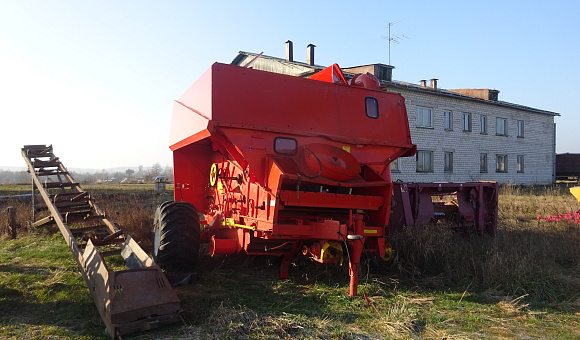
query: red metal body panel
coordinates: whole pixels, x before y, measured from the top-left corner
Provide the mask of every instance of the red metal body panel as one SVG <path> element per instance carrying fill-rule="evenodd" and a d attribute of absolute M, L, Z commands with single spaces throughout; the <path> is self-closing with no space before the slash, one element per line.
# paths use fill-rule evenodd
<path fill-rule="evenodd" d="M 282 75 L 222 64 L 214 64 L 174 105 L 170 144 L 174 154 L 175 200 L 190 201 L 205 217 L 204 239 L 211 244 L 211 254 L 230 254 L 235 251 L 253 254 L 286 254 L 282 268 L 282 277 L 287 276 L 287 267 L 292 256 L 300 250 L 303 244 L 320 250 L 325 246 L 334 252 L 332 256 L 317 250 L 310 252 L 321 263 L 336 262 L 336 252 L 344 241 L 350 248 L 351 284 L 356 284 L 358 260 L 366 239 L 368 250 L 384 255 L 384 237 L 389 234 L 388 225 L 392 192 L 389 163 L 401 155 L 414 155 L 415 147 L 411 142 L 404 100 L 400 95 L 372 89 L 347 85 L 338 67 L 332 66 L 315 80 Z M 351 294 L 356 294 L 356 287 L 351 287 Z"/>
<path fill-rule="evenodd" d="M 216 63 L 175 102 L 170 141 L 173 150 L 182 145 L 175 145 L 206 129 L 213 133 L 213 125 L 227 127 L 248 129 L 254 131 L 272 131 L 314 136 L 321 135 L 333 140 L 355 144 L 396 145 L 403 148 L 412 148 L 404 102 L 404 98 L 397 94 L 283 75 Z M 367 96 L 376 97 L 379 102 L 379 117 L 375 119 L 364 119 L 364 101 Z"/>
<path fill-rule="evenodd" d="M 383 205 L 385 201 L 384 197 L 374 196 L 338 194 L 310 192 L 300 192 L 285 190 L 280 191 L 280 202 L 285 205 L 304 207 L 346 208 L 347 209 L 363 209 L 376 210 Z"/>
<path fill-rule="evenodd" d="M 332 66 L 325 69 L 313 75 L 308 77 L 308 79 L 312 79 L 316 80 L 325 81 L 330 83 L 346 85 L 348 84 L 338 64 L 333 64 Z"/>

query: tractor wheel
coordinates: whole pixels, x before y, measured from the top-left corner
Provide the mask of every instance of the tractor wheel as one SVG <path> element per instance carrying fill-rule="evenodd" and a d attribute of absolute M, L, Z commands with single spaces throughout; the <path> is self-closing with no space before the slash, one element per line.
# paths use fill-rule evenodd
<path fill-rule="evenodd" d="M 200 225 L 197 211 L 192 204 L 184 202 L 165 202 L 158 207 L 155 216 L 153 235 L 153 259 L 162 269 L 168 273 L 192 273 L 196 265 L 199 251 L 200 239 Z"/>

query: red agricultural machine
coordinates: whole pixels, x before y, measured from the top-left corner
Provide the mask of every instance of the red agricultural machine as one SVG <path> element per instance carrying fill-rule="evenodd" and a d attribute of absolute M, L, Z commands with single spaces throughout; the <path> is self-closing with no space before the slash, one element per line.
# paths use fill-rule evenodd
<path fill-rule="evenodd" d="M 392 205 L 399 206 L 402 215 L 401 224 L 414 225 L 444 214 L 450 204 L 432 204 L 431 196 L 455 193 L 458 198 L 454 207 L 464 227 L 473 226 L 478 230 L 494 234 L 497 214 L 497 183 L 465 183 L 429 190 L 428 198 L 419 186 L 409 195 L 408 187 L 397 186 L 399 203 L 394 202 L 390 163 L 398 157 L 415 155 L 416 146 L 411 143 L 405 100 L 401 95 L 384 91 L 375 77 L 369 73 L 356 75 L 348 82 L 338 66 L 334 65 L 308 78 L 303 78 L 215 63 L 174 103 L 170 142 L 174 160 L 175 201 L 163 203 L 156 212 L 153 255 L 155 262 L 168 272 L 184 273 L 193 272 L 201 243 L 208 242 L 211 255 L 225 254 L 282 255 L 281 278 L 287 278 L 289 262 L 299 252 L 321 263 L 341 263 L 345 254 L 348 258 L 350 278 L 349 296 L 357 295 L 358 264 L 363 250 L 388 259 L 391 253 L 390 243 L 386 239 L 390 232 L 389 219 Z"/>

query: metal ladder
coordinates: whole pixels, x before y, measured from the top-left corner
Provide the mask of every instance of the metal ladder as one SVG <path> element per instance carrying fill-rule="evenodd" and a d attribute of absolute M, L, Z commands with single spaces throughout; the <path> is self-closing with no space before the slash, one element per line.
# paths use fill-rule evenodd
<path fill-rule="evenodd" d="M 49 224 L 56 224 L 68 245 L 111 337 L 120 337 L 125 334 L 154 328 L 181 320 L 181 311 L 179 299 L 162 271 L 129 235 L 125 235 L 115 223 L 110 220 L 94 201 L 92 197 L 74 179 L 53 152 L 52 146 L 38 145 L 27 145 L 22 148 L 22 153 L 32 176 L 32 193 L 33 211 L 47 209 L 51 214 L 36 221 L 32 225 L 37 226 Z M 122 255 L 128 270 L 112 271 L 108 269 L 105 258 L 114 255 Z M 45 205 L 37 209 L 34 196 L 37 188 L 43 199 Z"/>

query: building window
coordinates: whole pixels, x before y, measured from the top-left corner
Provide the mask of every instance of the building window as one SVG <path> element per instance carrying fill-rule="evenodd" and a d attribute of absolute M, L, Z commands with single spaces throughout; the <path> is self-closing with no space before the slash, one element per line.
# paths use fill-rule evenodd
<path fill-rule="evenodd" d="M 464 113 L 463 116 L 463 131 L 472 131 L 472 123 L 471 114 Z"/>
<path fill-rule="evenodd" d="M 496 155 L 496 172 L 505 173 L 507 173 L 507 155 L 503 154 L 501 155 Z"/>
<path fill-rule="evenodd" d="M 517 120 L 517 137 L 522 138 L 524 137 L 524 121 L 519 120 L 518 122 Z"/>
<path fill-rule="evenodd" d="M 488 155 L 485 153 L 481 153 L 480 156 L 480 173 L 487 173 L 488 171 L 488 160 L 487 162 Z"/>
<path fill-rule="evenodd" d="M 487 134 L 487 116 L 482 115 L 481 117 L 480 115 L 480 133 L 483 134 Z"/>
<path fill-rule="evenodd" d="M 453 152 L 444 152 L 444 172 L 453 172 Z"/>
<path fill-rule="evenodd" d="M 507 119 L 505 118 L 496 118 L 496 135 L 507 136 Z"/>
<path fill-rule="evenodd" d="M 366 115 L 371 118 L 378 118 L 379 114 L 378 103 L 377 99 L 372 97 L 366 97 L 365 100 L 365 107 Z"/>
<path fill-rule="evenodd" d="M 394 172 L 400 172 L 399 163 L 399 159 L 397 158 L 391 162 L 391 171 Z"/>
<path fill-rule="evenodd" d="M 518 155 L 517 158 L 517 172 L 519 173 L 523 173 L 524 171 L 524 156 L 522 155 Z"/>
<path fill-rule="evenodd" d="M 433 172 L 433 151 L 419 150 L 416 155 L 416 162 L 417 160 L 416 171 L 419 172 Z"/>
<path fill-rule="evenodd" d="M 417 127 L 432 128 L 433 128 L 432 109 L 428 108 L 418 107 L 417 110 Z"/>
<path fill-rule="evenodd" d="M 453 130 L 453 123 L 452 112 L 450 111 L 444 111 L 444 129 L 449 131 Z"/>

